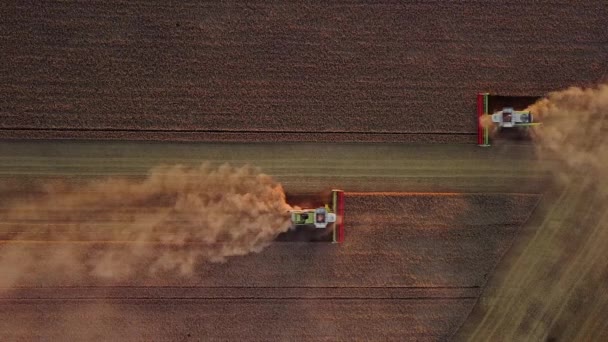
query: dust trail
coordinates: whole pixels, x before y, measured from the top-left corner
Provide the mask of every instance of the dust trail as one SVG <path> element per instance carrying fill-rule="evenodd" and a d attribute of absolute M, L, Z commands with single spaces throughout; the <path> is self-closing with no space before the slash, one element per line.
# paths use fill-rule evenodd
<path fill-rule="evenodd" d="M 543 125 L 533 128 L 532 134 L 541 159 L 550 160 L 555 167 L 553 171 L 564 189 L 562 194 L 539 225 L 530 239 L 520 241 L 523 245 L 515 250 L 520 252 L 499 267 L 494 283 L 490 283 L 479 305 L 484 314 L 479 322 L 469 322 L 473 326 L 463 328 L 462 339 L 471 340 L 607 340 L 608 332 L 605 317 L 608 312 L 608 255 L 605 251 L 608 241 L 608 84 L 589 88 L 574 87 L 551 93 L 528 108 Z"/>
<path fill-rule="evenodd" d="M 528 108 L 544 125 L 533 130 L 539 150 L 544 156 L 548 153 L 553 155 L 566 164 L 567 169 L 560 170 L 564 175 L 586 173 L 591 177 L 597 178 L 601 186 L 605 188 L 607 181 L 602 178 L 608 174 L 608 84 L 592 88 L 584 88 L 572 87 L 565 90 L 551 93 Z"/>
<path fill-rule="evenodd" d="M 492 130 L 490 131 L 493 135 L 495 132 L 495 126 L 492 120 L 492 115 L 490 114 L 484 114 L 479 118 L 481 126 L 485 128 L 489 128 Z"/>
<path fill-rule="evenodd" d="M 250 165 L 237 168 L 225 164 L 217 168 L 204 164 L 197 168 L 182 166 L 160 166 L 152 169 L 144 180 L 111 178 L 92 182 L 79 187 L 60 182 L 47 185 L 40 196 L 14 203 L 0 211 L 2 240 L 10 240 L 0 245 L 0 286 L 5 287 L 18 284 L 20 280 L 42 278 L 46 281 L 92 277 L 114 281 L 163 272 L 189 275 L 203 262 L 222 262 L 225 258 L 261 251 L 279 234 L 289 228 L 288 206 L 282 186 Z M 101 243 L 79 244 L 56 242 L 75 241 L 130 241 L 122 244 Z M 22 241 L 46 241 L 34 244 Z"/>

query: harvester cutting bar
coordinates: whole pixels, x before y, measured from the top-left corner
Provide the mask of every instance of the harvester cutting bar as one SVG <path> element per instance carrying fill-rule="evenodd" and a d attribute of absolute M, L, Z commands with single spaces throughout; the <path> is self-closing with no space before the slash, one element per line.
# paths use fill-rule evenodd
<path fill-rule="evenodd" d="M 477 98 L 477 104 L 478 138 L 478 146 L 489 146 L 489 132 L 488 128 L 483 126 L 481 120 L 483 116 L 488 114 L 488 101 L 489 93 L 478 93 Z"/>
<path fill-rule="evenodd" d="M 343 190 L 332 190 L 332 200 L 334 212 L 336 213 L 336 221 L 333 233 L 333 243 L 342 243 L 344 240 L 344 214 L 345 208 L 344 199 L 345 195 Z"/>

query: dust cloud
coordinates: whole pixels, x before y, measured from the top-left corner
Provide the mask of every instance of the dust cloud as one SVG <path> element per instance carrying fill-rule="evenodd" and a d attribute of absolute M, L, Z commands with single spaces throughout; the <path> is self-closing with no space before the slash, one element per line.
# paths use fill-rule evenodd
<path fill-rule="evenodd" d="M 495 126 L 492 120 L 492 115 L 489 114 L 485 114 L 479 117 L 480 123 L 480 125 L 484 128 L 489 128 L 493 129 Z"/>
<path fill-rule="evenodd" d="M 195 266 L 205 262 L 222 262 L 228 257 L 258 252 L 268 245 L 281 233 L 289 229 L 288 205 L 281 185 L 252 166 L 234 167 L 226 164 L 219 167 L 204 164 L 199 167 L 175 166 L 160 166 L 152 169 L 145 179 L 108 178 L 77 186 L 62 182 L 47 183 L 38 196 L 12 203 L 0 212 L 0 219 L 4 244 L 0 244 L 0 287 L 18 285 L 20 281 L 43 278 L 47 281 L 92 277 L 112 281 L 128 280 L 136 276 L 168 273 L 187 276 L 195 272 Z"/>
<path fill-rule="evenodd" d="M 604 178 L 608 173 L 608 84 L 590 88 L 571 87 L 565 90 L 551 93 L 528 108 L 542 124 L 543 126 L 532 130 L 535 139 L 542 156 L 554 157 L 563 162 L 567 168 L 559 171 L 565 175 L 574 174 L 578 175 L 585 174 L 596 179 L 605 190 L 608 181 Z"/>
<path fill-rule="evenodd" d="M 608 310 L 608 258 L 605 250 L 608 243 L 608 84 L 586 88 L 573 87 L 551 93 L 528 108 L 543 125 L 532 128 L 532 134 L 541 162 L 547 161 L 558 182 L 558 192 L 529 238 L 522 239 L 515 248 L 517 255 L 511 255 L 498 269 L 494 283 L 489 284 L 481 301 L 482 318 L 472 326 L 470 335 L 460 337 L 465 340 L 560 340 L 607 340 L 608 326 L 604 321 Z"/>

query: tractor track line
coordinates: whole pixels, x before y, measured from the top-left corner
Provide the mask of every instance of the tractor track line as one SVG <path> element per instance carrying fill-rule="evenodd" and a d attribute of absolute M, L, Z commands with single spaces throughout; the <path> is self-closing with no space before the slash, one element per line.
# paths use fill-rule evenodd
<path fill-rule="evenodd" d="M 460 135 L 464 136 L 475 135 L 478 133 L 462 132 L 389 132 L 359 131 L 308 131 L 286 130 L 237 130 L 215 129 L 191 130 L 193 129 L 139 129 L 117 128 L 37 128 L 15 127 L 0 128 L 0 131 L 34 131 L 67 132 L 120 132 L 163 133 L 242 133 L 246 134 L 265 133 L 292 134 L 306 134 L 310 133 L 325 134 L 355 134 L 378 135 Z"/>
<path fill-rule="evenodd" d="M 77 298 L 71 297 L 40 297 L 18 298 L 0 298 L 0 303 L 5 302 L 28 301 L 85 301 L 108 300 L 122 300 L 145 301 L 183 300 L 220 300 L 224 301 L 237 300 L 401 300 L 466 300 L 478 298 L 473 296 L 457 296 L 435 297 L 431 296 L 411 297 L 118 297 L 105 297 L 102 296 L 98 297 Z"/>
<path fill-rule="evenodd" d="M 512 192 L 514 193 L 496 192 L 489 193 L 473 192 L 379 192 L 371 191 L 369 192 L 345 192 L 346 195 L 353 196 L 361 197 L 366 196 L 386 196 L 390 197 L 409 196 L 455 196 L 488 195 L 498 195 L 521 196 L 539 196 L 542 194 L 532 193 L 520 193 Z"/>
<path fill-rule="evenodd" d="M 77 289 L 81 288 L 92 289 L 128 288 L 143 289 L 479 289 L 481 286 L 181 286 L 167 285 L 152 286 L 122 285 L 101 286 L 93 285 L 85 285 L 83 286 L 24 286 L 0 287 L 0 289 L 27 290 L 25 289 Z"/>

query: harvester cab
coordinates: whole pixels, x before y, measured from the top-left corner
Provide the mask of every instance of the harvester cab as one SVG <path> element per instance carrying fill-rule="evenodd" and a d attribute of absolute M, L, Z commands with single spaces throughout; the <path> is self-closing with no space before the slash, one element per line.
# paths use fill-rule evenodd
<path fill-rule="evenodd" d="M 510 107 L 506 107 L 499 111 L 495 112 L 492 116 L 492 122 L 496 124 L 500 127 L 514 127 L 525 126 L 529 125 L 533 123 L 533 114 L 529 111 L 517 111 Z"/>
<path fill-rule="evenodd" d="M 342 242 L 344 234 L 343 233 L 344 228 L 343 224 L 344 220 L 344 192 L 341 190 L 332 190 L 332 205 L 326 204 L 325 206 L 312 209 L 308 209 L 290 210 L 292 230 L 303 230 L 312 229 L 316 230 L 331 229 L 333 232 L 333 242 Z"/>

